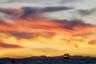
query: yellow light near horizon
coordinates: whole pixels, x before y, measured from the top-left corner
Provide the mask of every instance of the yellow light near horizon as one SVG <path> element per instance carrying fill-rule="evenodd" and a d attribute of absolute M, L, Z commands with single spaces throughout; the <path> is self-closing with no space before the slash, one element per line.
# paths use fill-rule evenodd
<path fill-rule="evenodd" d="M 85 56 L 96 57 L 96 39 L 95 41 L 96 35 L 96 26 L 89 25 L 83 24 L 85 25 L 79 24 L 77 24 L 72 27 L 69 27 L 73 29 L 70 29 L 66 28 L 66 25 L 71 25 L 64 22 L 65 23 L 56 22 L 48 20 L 30 20 L 18 19 L 16 22 L 16 24 L 10 25 L 1 24 L 0 27 L 0 58 L 6 58 L 4 57 L 13 58 L 25 58 L 35 56 L 49 56 L 53 57 L 54 56 L 58 56 L 63 55 L 67 53 L 70 55 L 75 56 Z"/>

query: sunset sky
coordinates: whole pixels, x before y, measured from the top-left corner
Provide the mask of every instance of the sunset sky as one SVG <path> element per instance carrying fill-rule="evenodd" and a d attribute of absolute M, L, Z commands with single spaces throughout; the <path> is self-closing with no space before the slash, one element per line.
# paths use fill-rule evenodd
<path fill-rule="evenodd" d="M 0 0 L 0 50 L 0 57 L 18 58 L 22 58 L 34 56 L 43 56 L 41 55 L 50 56 L 59 56 L 68 53 L 73 56 L 83 56 L 96 57 L 96 0 Z"/>
<path fill-rule="evenodd" d="M 95 15 L 96 17 L 96 0 L 0 0 L 0 8 L 16 8 L 20 7 L 18 8 L 23 7 L 27 7 L 25 6 L 30 7 L 45 7 L 43 8 L 48 7 L 55 7 L 53 6 L 58 7 L 62 7 L 60 6 L 68 7 L 72 7 L 72 9 L 66 10 L 57 11 L 51 12 L 47 13 L 49 12 L 45 13 L 46 15 L 45 16 L 50 18 L 53 19 L 57 19 L 62 20 L 63 19 L 72 20 L 77 19 L 84 20 L 84 22 L 94 24 L 96 24 L 95 19 L 96 21 Z M 83 11 L 86 13 L 81 12 Z"/>

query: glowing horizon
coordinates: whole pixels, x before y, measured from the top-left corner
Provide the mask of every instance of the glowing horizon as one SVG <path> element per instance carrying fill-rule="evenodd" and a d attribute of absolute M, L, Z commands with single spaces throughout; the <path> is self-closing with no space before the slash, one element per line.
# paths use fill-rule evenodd
<path fill-rule="evenodd" d="M 62 23 L 51 20 L 39 19 L 40 20 L 34 19 L 36 20 L 29 19 L 29 21 L 25 19 L 18 19 L 15 24 L 7 24 L 9 25 L 4 24 L 0 24 L 0 42 L 4 44 L 2 45 L 0 45 L 1 50 L 0 51 L 1 52 L 0 55 L 1 59 L 2 57 L 17 58 L 23 58 L 35 56 L 43 56 L 43 55 L 47 56 L 51 56 L 51 57 L 55 56 L 59 56 L 67 53 L 72 56 L 84 56 L 95 57 L 96 55 L 96 43 L 95 39 L 96 35 L 96 26 L 89 25 L 80 23 L 75 24 L 72 26 L 70 26 L 71 25 L 72 25 L 69 21 L 69 23 L 65 21 Z M 6 46 L 9 45 L 9 47 Z M 12 47 L 10 46 L 11 44 L 12 46 Z M 69 26 L 68 28 L 68 24 Z M 16 46 L 18 47 L 15 47 Z"/>

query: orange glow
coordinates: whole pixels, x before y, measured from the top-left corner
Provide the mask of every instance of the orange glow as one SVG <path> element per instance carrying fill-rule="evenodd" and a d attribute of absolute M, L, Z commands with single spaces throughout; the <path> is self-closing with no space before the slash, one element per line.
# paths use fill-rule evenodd
<path fill-rule="evenodd" d="M 50 56 L 59 56 L 68 53 L 73 56 L 73 55 L 88 56 L 96 57 L 96 39 L 95 41 L 96 35 L 96 26 L 94 26 L 86 24 L 78 23 L 72 26 L 70 25 L 73 25 L 69 22 L 64 21 L 64 22 L 55 21 L 43 19 L 16 19 L 14 23 L 15 24 L 9 24 L 1 23 L 0 26 L 0 43 L 4 43 L 2 44 L 0 44 L 0 57 L 2 58 L 6 57 L 13 58 L 22 58 L 36 56 L 43 56 L 41 55 Z M 10 47 L 10 46 L 14 45 L 12 46 L 14 47 Z M 9 48 L 8 46 L 9 45 Z"/>

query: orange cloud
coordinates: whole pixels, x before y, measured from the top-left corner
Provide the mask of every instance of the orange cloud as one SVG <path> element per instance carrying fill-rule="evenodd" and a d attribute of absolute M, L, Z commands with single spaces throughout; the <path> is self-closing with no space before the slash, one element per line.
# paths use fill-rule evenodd
<path fill-rule="evenodd" d="M 96 40 L 95 42 L 96 34 L 96 26 L 94 26 L 77 22 L 73 22 L 61 21 L 60 22 L 44 19 L 16 19 L 14 24 L 4 24 L 6 23 L 0 24 L 0 43 L 1 41 L 0 45 L 2 45 L 5 47 L 0 46 L 2 49 L 0 51 L 1 52 L 0 55 L 1 58 L 5 57 L 14 58 L 22 58 L 34 56 L 39 56 L 43 55 L 48 56 L 57 56 L 62 55 L 66 53 L 69 53 L 71 55 L 90 56 L 92 56 L 96 57 Z M 6 44 L 11 44 L 12 46 L 16 45 L 17 46 L 21 46 L 14 49 L 8 45 L 11 48 L 7 48 Z"/>

